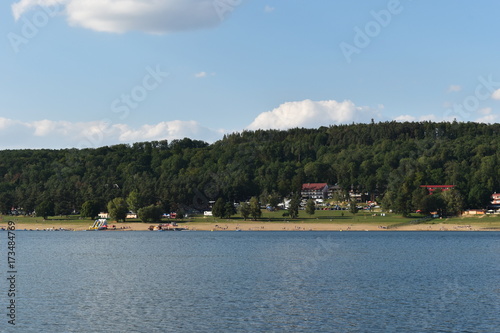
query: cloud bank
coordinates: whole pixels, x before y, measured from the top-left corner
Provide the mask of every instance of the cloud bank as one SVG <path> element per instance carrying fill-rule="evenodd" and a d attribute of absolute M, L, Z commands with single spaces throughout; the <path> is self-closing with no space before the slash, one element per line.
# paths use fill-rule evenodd
<path fill-rule="evenodd" d="M 124 143 L 130 144 L 137 142 L 181 139 L 186 137 L 211 143 L 221 139 L 223 135 L 234 131 L 210 128 L 202 125 L 197 121 L 183 121 L 179 120 L 165 121 L 154 124 L 139 125 L 135 127 L 125 123 L 115 123 L 110 120 L 83 122 L 55 121 L 46 119 L 27 122 L 0 117 L 0 149 L 31 149 L 48 148 L 52 149 L 71 148 L 94 148 Z M 261 113 L 245 129 L 249 130 L 268 129 L 286 130 L 292 128 L 315 128 L 332 125 L 356 123 L 369 123 L 372 119 L 377 122 L 388 120 L 382 116 L 382 104 L 375 108 L 363 106 L 356 106 L 350 99 L 340 102 L 333 100 L 320 101 L 304 100 L 293 102 L 287 102 L 270 111 Z M 391 119 L 402 122 L 411 121 L 450 121 L 454 119 L 439 119 L 435 115 L 430 114 L 418 117 L 410 115 L 400 115 Z M 495 122 L 499 119 L 499 115 L 495 114 L 492 108 L 485 108 L 478 111 L 481 116 L 475 121 L 488 123 Z"/>
<path fill-rule="evenodd" d="M 265 112 L 258 115 L 252 123 L 246 128 L 251 130 L 262 129 L 286 129 L 298 127 L 305 127 L 312 128 L 334 124 L 343 124 L 355 122 L 370 122 L 371 119 L 381 119 L 380 111 L 367 107 L 358 107 L 351 101 L 347 100 L 342 102 L 338 102 L 334 100 L 319 101 L 303 100 L 304 101 L 288 102 L 283 104 L 271 111 Z"/>
<path fill-rule="evenodd" d="M 215 130 L 204 127 L 196 121 L 183 121 L 177 120 L 142 126 L 135 128 L 125 124 L 116 123 L 114 124 L 105 120 L 92 122 L 77 122 L 42 120 L 27 122 L 4 118 L 0 118 L 0 149 L 43 148 L 59 149 L 64 148 L 94 148 L 122 143 L 130 143 L 146 141 L 182 139 L 186 137 L 211 142 L 219 140 L 225 132 L 224 130 Z"/>
<path fill-rule="evenodd" d="M 148 33 L 159 34 L 214 27 L 221 23 L 227 16 L 241 4 L 242 0 L 20 0 L 12 5 L 13 16 L 18 19 L 24 14 L 38 6 L 45 7 L 57 7 L 63 9 L 59 11 L 65 15 L 70 25 L 82 27 L 98 31 L 114 33 L 121 33 L 129 31 L 140 31 Z"/>
<path fill-rule="evenodd" d="M 46 119 L 27 122 L 0 117 L 0 149 L 45 148 L 57 149 L 66 148 L 94 148 L 109 145 L 147 141 L 180 139 L 187 137 L 211 143 L 221 139 L 223 135 L 231 131 L 206 127 L 195 121 L 185 121 L 177 120 L 141 125 L 134 127 L 128 124 L 114 122 L 107 120 L 84 122 L 55 121 Z M 303 100 L 305 101 L 289 102 L 283 104 L 271 111 L 261 113 L 247 128 L 251 130 L 262 129 L 285 129 L 297 127 L 306 127 L 313 128 L 335 124 L 358 122 L 368 122 L 372 119 L 380 120 L 379 111 L 366 107 L 359 107 L 350 101 L 337 102 L 333 100 L 322 101 Z"/>
<path fill-rule="evenodd" d="M 419 118 L 409 115 L 401 115 L 394 118 L 395 121 L 402 122 L 414 122 L 419 121 L 417 122 L 428 121 L 437 121 L 435 122 L 442 121 L 451 121 L 454 119 L 440 119 L 434 115 L 432 114 L 427 114 L 429 115 L 424 115 L 417 117 Z"/>

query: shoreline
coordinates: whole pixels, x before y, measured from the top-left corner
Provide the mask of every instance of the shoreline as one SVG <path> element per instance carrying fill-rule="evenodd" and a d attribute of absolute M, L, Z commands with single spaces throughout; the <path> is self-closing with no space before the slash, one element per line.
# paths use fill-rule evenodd
<path fill-rule="evenodd" d="M 178 227 L 185 228 L 189 231 L 500 231 L 500 229 L 479 225 L 473 223 L 465 225 L 461 224 L 445 223 L 403 225 L 392 227 L 389 225 L 379 225 L 364 223 L 338 223 L 290 222 L 240 222 L 222 221 L 220 222 L 188 222 L 178 223 Z M 16 222 L 16 230 L 27 230 L 34 231 L 53 230 L 84 231 L 88 230 L 90 224 L 55 221 L 49 221 L 37 223 L 30 223 Z M 107 231 L 148 231 L 149 226 L 158 224 L 147 223 L 127 222 L 114 223 L 117 229 Z M 6 228 L 3 222 L 0 227 Z"/>

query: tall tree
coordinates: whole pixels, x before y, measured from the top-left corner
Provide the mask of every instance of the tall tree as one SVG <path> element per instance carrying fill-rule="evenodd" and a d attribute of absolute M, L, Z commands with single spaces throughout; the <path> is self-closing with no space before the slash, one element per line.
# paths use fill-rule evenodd
<path fill-rule="evenodd" d="M 469 198 L 469 206 L 476 208 L 484 208 L 489 203 L 491 195 L 491 192 L 489 191 L 483 186 L 479 183 L 473 186 L 469 193 L 468 200 Z"/>
<path fill-rule="evenodd" d="M 117 221 L 121 221 L 125 222 L 126 217 L 128 212 L 128 207 L 125 199 L 118 197 L 119 198 L 115 198 L 108 202 L 107 209 L 108 207 L 108 212 L 111 218 Z"/>
<path fill-rule="evenodd" d="M 262 212 L 261 210 L 259 201 L 257 197 L 252 197 L 250 200 L 250 214 L 254 220 L 255 220 L 261 217 L 262 216 Z"/>
<path fill-rule="evenodd" d="M 100 211 L 99 206 L 97 202 L 92 200 L 88 200 L 83 204 L 81 208 L 80 215 L 85 218 L 87 217 L 93 219 L 97 217 Z"/>
<path fill-rule="evenodd" d="M 8 214 L 10 211 L 14 203 L 14 192 L 15 186 L 12 185 L 14 184 L 4 183 L 0 183 L 0 213 L 3 214 Z"/>
<path fill-rule="evenodd" d="M 37 205 L 36 208 L 36 216 L 43 217 L 44 220 L 48 219 L 48 217 L 54 215 L 54 203 L 51 201 L 46 200 Z"/>
<path fill-rule="evenodd" d="M 356 200 L 351 200 L 349 205 L 349 209 L 352 214 L 355 215 L 357 214 L 359 210 L 357 204 Z"/>
<path fill-rule="evenodd" d="M 442 194 L 443 199 L 444 199 L 446 210 L 447 215 L 459 215 L 463 210 L 463 198 L 460 192 L 455 188 L 445 191 Z"/>
<path fill-rule="evenodd" d="M 224 213 L 223 217 L 225 218 L 229 218 L 235 214 L 236 214 L 236 210 L 234 206 L 231 202 L 226 202 L 224 206 Z"/>
<path fill-rule="evenodd" d="M 128 206 L 130 210 L 134 212 L 138 212 L 139 209 L 145 206 L 144 198 L 142 196 L 138 191 L 134 190 L 135 191 L 130 192 L 126 200 Z"/>
<path fill-rule="evenodd" d="M 413 192 L 412 195 L 412 205 L 415 209 L 416 210 L 421 210 L 422 204 L 422 202 L 426 199 L 429 194 L 427 189 L 425 188 L 419 188 Z"/>
<path fill-rule="evenodd" d="M 251 212 L 250 205 L 246 202 L 241 202 L 239 208 L 239 212 L 245 221 L 248 219 L 251 214 Z"/>
<path fill-rule="evenodd" d="M 314 200 L 310 199 L 308 199 L 306 205 L 306 207 L 305 212 L 310 216 L 311 216 L 315 214 L 316 206 Z"/>
<path fill-rule="evenodd" d="M 412 201 L 413 189 L 410 183 L 405 181 L 402 185 L 400 189 L 396 194 L 395 202 L 393 207 L 396 212 L 400 213 L 404 216 L 409 216 L 413 210 Z"/>
<path fill-rule="evenodd" d="M 214 204 L 212 209 L 212 213 L 214 217 L 223 218 L 225 215 L 225 200 L 222 198 L 218 198 Z"/>
<path fill-rule="evenodd" d="M 138 216 L 141 221 L 146 222 L 159 222 L 161 221 L 162 213 L 162 208 L 156 205 L 152 205 L 138 209 Z"/>
<path fill-rule="evenodd" d="M 421 207 L 420 209 L 423 214 L 428 215 L 434 212 L 436 212 L 440 215 L 446 208 L 446 204 L 443 198 L 442 193 L 434 193 L 434 194 L 426 196 L 422 202 L 421 203 Z"/>
<path fill-rule="evenodd" d="M 298 195 L 294 195 L 290 201 L 288 210 L 290 218 L 298 218 L 299 214 L 300 201 L 300 197 Z"/>

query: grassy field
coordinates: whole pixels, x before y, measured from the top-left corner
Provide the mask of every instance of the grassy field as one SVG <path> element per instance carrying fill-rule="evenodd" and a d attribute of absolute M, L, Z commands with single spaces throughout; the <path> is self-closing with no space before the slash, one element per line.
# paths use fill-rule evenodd
<path fill-rule="evenodd" d="M 317 210 L 314 215 L 310 216 L 303 211 L 299 211 L 299 218 L 293 219 L 282 216 L 283 211 L 270 212 L 263 209 L 261 218 L 256 221 L 250 219 L 246 221 L 240 216 L 236 215 L 229 219 L 223 219 L 211 217 L 199 216 L 191 216 L 183 219 L 175 220 L 178 223 L 185 223 L 186 225 L 193 226 L 210 223 L 216 224 L 231 223 L 235 223 L 243 225 L 248 224 L 263 223 L 261 224 L 291 222 L 305 224 L 321 224 L 325 225 L 332 224 L 345 224 L 354 225 L 358 224 L 378 226 L 393 227 L 416 225 L 432 225 L 437 224 L 466 226 L 470 225 L 482 229 L 500 230 L 500 216 L 496 215 L 487 215 L 476 217 L 461 217 L 424 220 L 424 216 L 417 214 L 413 214 L 409 217 L 403 217 L 397 214 L 387 213 L 383 217 L 380 212 L 375 213 L 362 211 L 355 215 L 347 211 L 331 211 Z M 35 228 L 39 225 L 46 226 L 52 224 L 56 227 L 63 226 L 66 228 L 86 228 L 92 224 L 94 220 L 88 219 L 83 219 L 78 216 L 59 217 L 49 217 L 46 221 L 39 217 L 11 216 L 0 216 L 0 226 L 5 226 L 9 220 Z M 144 223 L 137 219 L 127 219 L 126 224 L 145 224 L 150 225 L 155 223 Z M 170 220 L 163 220 L 164 224 Z"/>
<path fill-rule="evenodd" d="M 404 217 L 398 214 L 386 213 L 382 217 L 381 213 L 361 212 L 354 215 L 347 211 L 327 211 L 319 210 L 312 216 L 307 215 L 304 211 L 300 211 L 299 218 L 293 220 L 282 217 L 283 211 L 271 212 L 263 210 L 262 218 L 257 221 L 264 222 L 293 222 L 321 224 L 333 224 L 346 223 L 354 225 L 359 224 L 379 226 L 378 225 L 388 226 L 399 226 L 417 224 L 432 225 L 436 224 L 463 225 L 473 225 L 479 228 L 496 229 L 500 229 L 500 216 L 494 215 L 487 215 L 480 217 L 465 217 L 443 218 L 432 219 L 425 221 L 425 216 L 418 214 L 413 214 L 409 217 Z M 221 219 L 210 217 L 196 217 L 185 220 L 193 224 L 210 222 L 210 221 L 223 223 L 225 222 L 250 223 L 254 221 L 249 220 L 245 222 L 240 216 L 236 216 L 230 219 Z"/>
<path fill-rule="evenodd" d="M 416 214 L 409 219 L 395 214 L 386 213 L 386 216 L 383 216 L 379 213 L 359 212 L 358 214 L 354 215 L 347 211 L 339 211 L 317 210 L 314 215 L 309 216 L 303 211 L 299 211 L 299 217 L 296 219 L 292 219 L 282 216 L 284 211 L 277 211 L 271 212 L 266 210 L 262 210 L 262 217 L 257 221 L 264 222 L 286 222 L 290 221 L 308 223 L 355 223 L 357 222 L 378 224 L 383 223 L 388 224 L 399 223 L 421 217 L 423 216 Z M 195 223 L 197 222 L 220 221 L 231 221 L 240 223 L 245 222 L 240 215 L 236 215 L 230 219 L 222 219 L 211 217 L 207 217 L 199 216 L 186 219 L 187 221 Z"/>

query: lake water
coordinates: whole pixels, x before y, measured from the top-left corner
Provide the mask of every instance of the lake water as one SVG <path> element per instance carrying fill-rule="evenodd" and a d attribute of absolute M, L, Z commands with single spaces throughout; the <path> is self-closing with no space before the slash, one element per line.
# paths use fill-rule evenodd
<path fill-rule="evenodd" d="M 500 233 L 491 232 L 111 232 L 42 232 L 16 231 L 16 248 L 17 264 L 16 327 L 7 324 L 6 233 L 0 233 L 2 252 L 0 260 L 4 282 L 0 286 L 0 332 L 291 332 L 500 332 Z"/>

